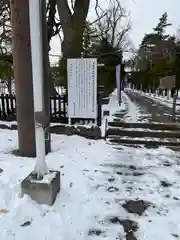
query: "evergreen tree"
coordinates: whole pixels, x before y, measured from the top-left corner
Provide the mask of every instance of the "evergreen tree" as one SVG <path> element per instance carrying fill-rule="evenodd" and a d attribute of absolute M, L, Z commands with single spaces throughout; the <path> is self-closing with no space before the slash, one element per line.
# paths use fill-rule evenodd
<path fill-rule="evenodd" d="M 156 27 L 153 29 L 157 35 L 158 36 L 160 37 L 160 40 L 164 40 L 168 38 L 169 36 L 170 35 L 165 35 L 165 31 L 167 27 L 173 25 L 170 23 L 168 23 L 168 19 L 167 21 L 168 15 L 166 11 L 165 13 L 163 13 L 161 17 L 160 16 L 159 21 Z"/>

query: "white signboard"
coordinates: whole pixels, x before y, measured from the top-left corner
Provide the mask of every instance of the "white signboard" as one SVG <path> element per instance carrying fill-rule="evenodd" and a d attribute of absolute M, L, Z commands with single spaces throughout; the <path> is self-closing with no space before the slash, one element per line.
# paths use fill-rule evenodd
<path fill-rule="evenodd" d="M 68 59 L 67 62 L 68 85 L 68 117 L 71 118 L 97 119 L 97 59 L 93 58 L 81 58 L 79 59 Z"/>

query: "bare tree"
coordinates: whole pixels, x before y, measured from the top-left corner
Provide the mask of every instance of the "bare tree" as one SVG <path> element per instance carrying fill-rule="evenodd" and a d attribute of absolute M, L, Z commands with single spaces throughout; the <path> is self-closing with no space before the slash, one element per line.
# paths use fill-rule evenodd
<path fill-rule="evenodd" d="M 108 41 L 113 47 L 123 49 L 129 44 L 129 42 L 127 38 L 127 34 L 131 28 L 130 23 L 128 19 L 128 15 L 125 10 L 121 5 L 119 0 L 109 0 L 109 4 L 108 8 L 104 10 L 102 8 L 98 8 L 101 9 L 98 11 L 96 7 L 96 12 L 98 16 L 98 17 L 104 13 L 102 12 L 106 12 L 105 16 L 99 19 L 96 23 L 97 32 L 99 33 L 99 38 L 102 39 L 107 39 Z"/>

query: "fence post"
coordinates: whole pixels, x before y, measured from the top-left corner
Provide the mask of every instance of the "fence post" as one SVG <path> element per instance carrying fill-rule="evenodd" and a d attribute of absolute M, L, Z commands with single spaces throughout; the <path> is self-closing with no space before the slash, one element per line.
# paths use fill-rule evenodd
<path fill-rule="evenodd" d="M 6 121 L 7 120 L 6 111 L 5 101 L 5 97 L 4 94 L 1 94 L 1 99 L 2 111 L 2 115 L 3 119 L 2 120 Z"/>
<path fill-rule="evenodd" d="M 6 119 L 8 121 L 12 120 L 11 119 L 11 113 L 9 101 L 10 97 L 7 93 L 6 95 L 4 95 L 5 100 L 6 112 L 7 115 L 5 116 L 7 116 Z"/>

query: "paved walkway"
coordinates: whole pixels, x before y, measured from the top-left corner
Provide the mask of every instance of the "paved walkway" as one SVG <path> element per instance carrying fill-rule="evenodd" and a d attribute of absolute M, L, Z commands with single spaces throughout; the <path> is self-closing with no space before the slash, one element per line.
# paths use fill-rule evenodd
<path fill-rule="evenodd" d="M 146 120 L 156 122 L 172 122 L 172 109 L 169 107 L 161 104 L 156 101 L 145 96 L 140 95 L 138 92 L 135 92 L 131 90 L 125 90 L 126 94 L 128 95 L 132 102 L 133 102 L 138 106 L 143 118 L 143 115 Z M 178 116 L 177 120 L 180 121 L 180 119 Z"/>

